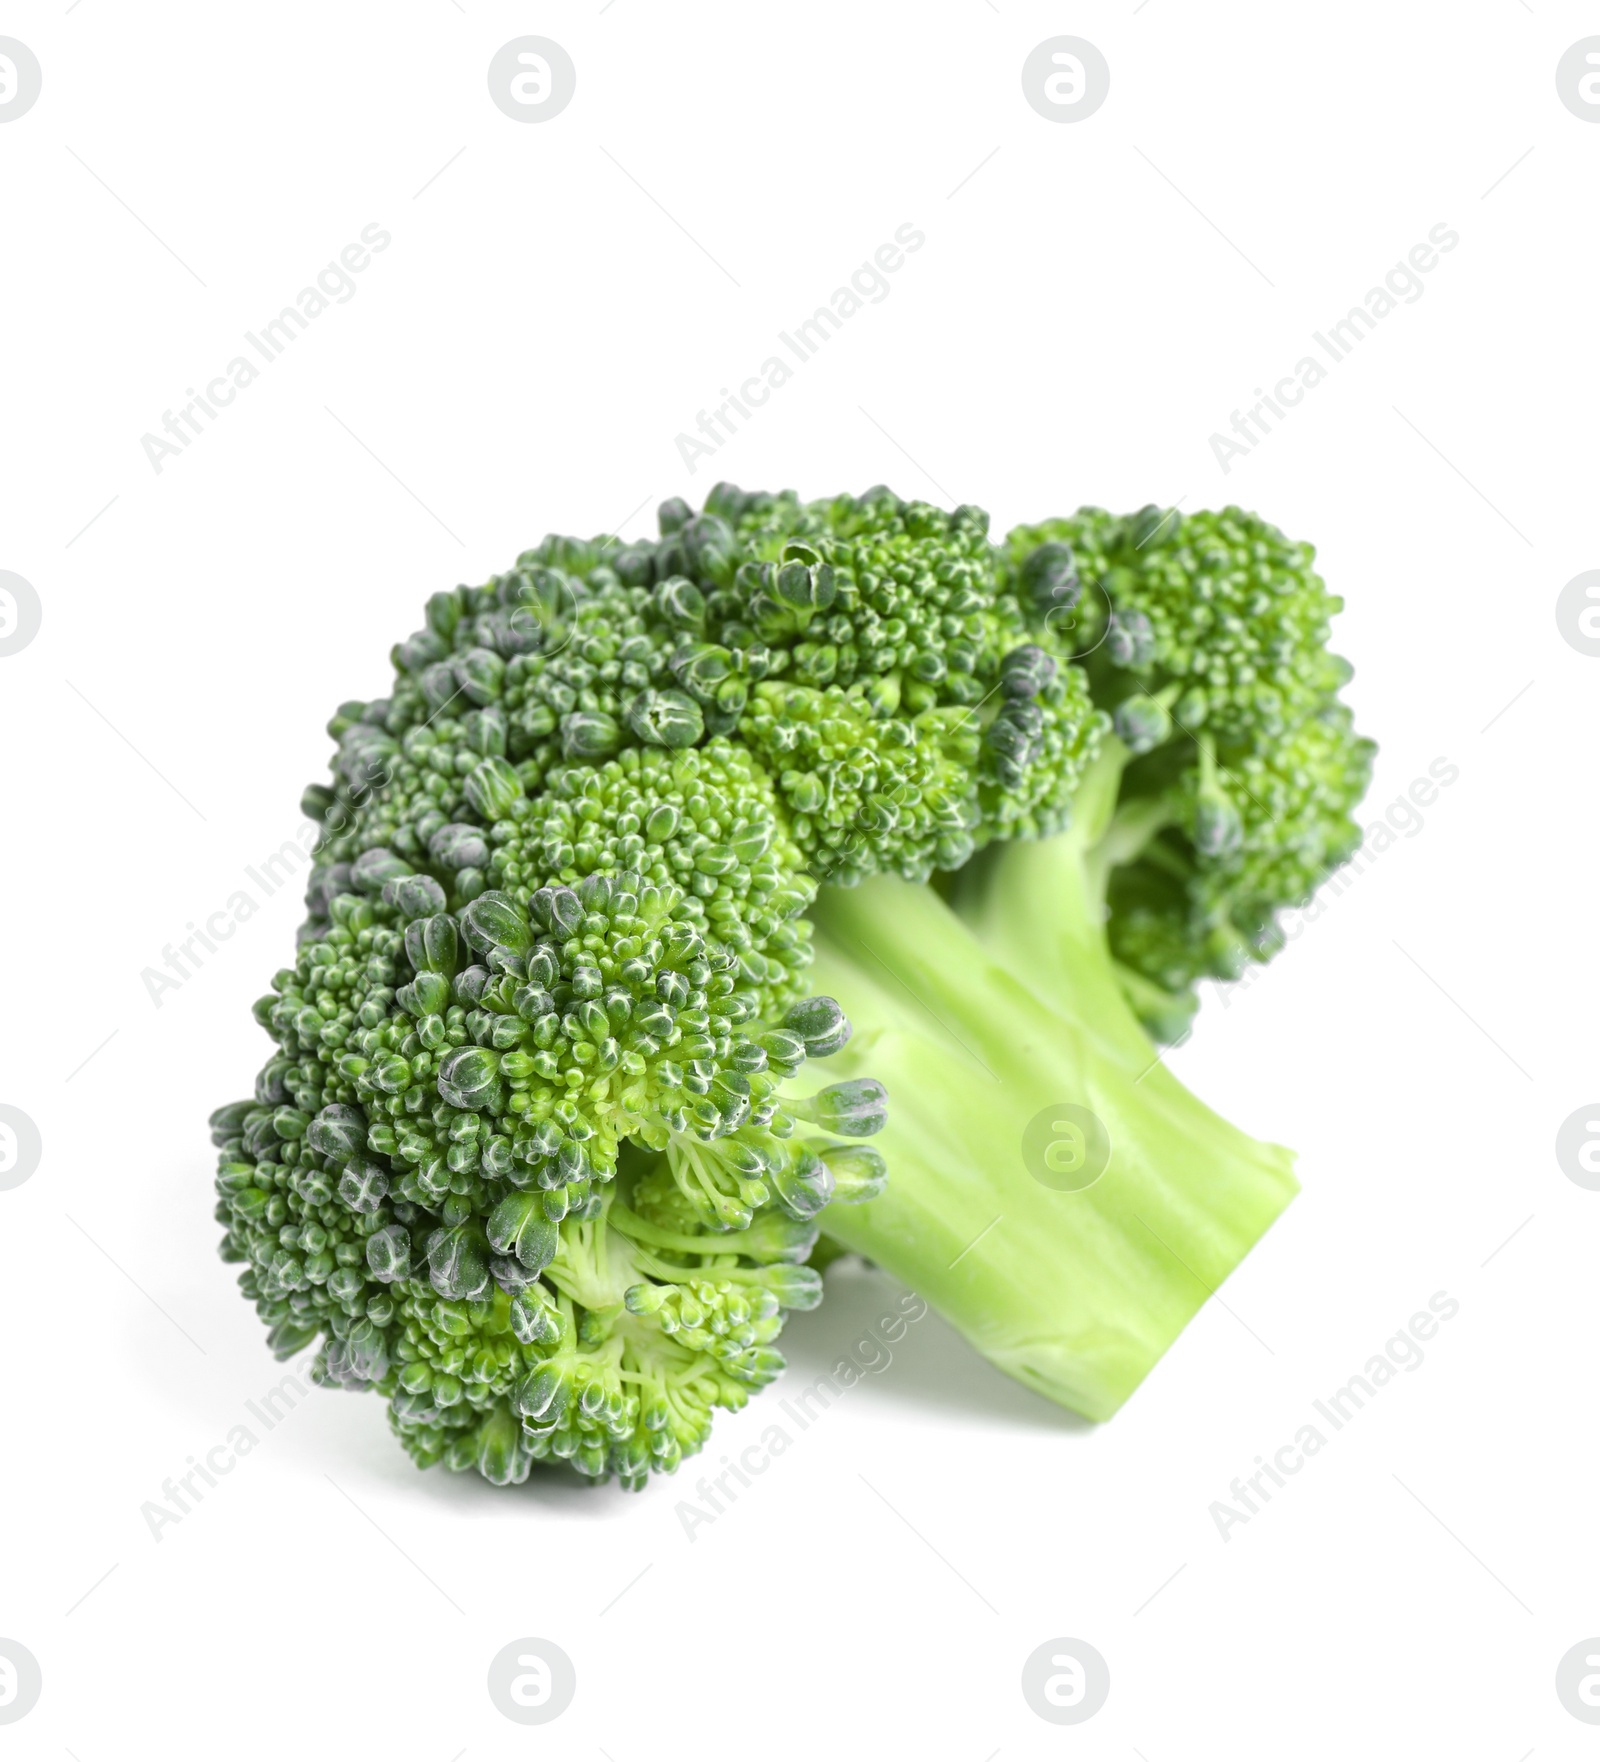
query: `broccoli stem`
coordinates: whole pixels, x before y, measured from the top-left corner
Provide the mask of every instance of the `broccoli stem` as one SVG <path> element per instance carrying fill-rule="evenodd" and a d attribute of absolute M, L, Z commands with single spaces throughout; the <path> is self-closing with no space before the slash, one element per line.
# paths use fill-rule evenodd
<path fill-rule="evenodd" d="M 1074 830 L 1044 841 L 1009 843 L 988 854 L 947 904 L 933 889 L 882 875 L 851 889 L 825 888 L 815 910 L 817 984 L 842 1000 L 856 1032 L 837 1059 L 847 1074 L 871 1072 L 888 1086 L 891 1118 L 880 1142 L 891 1169 L 887 1191 L 867 1204 L 827 1209 L 823 1229 L 918 1290 L 1003 1371 L 1094 1421 L 1110 1417 L 1296 1192 L 1291 1152 L 1255 1140 L 1212 1112 L 1169 1074 L 1127 1003 L 1106 943 L 1094 846 L 1112 823 L 1117 755 L 1086 785 Z M 1091 1110 L 1110 1141 L 1105 1173 L 1082 1190 L 1058 1190 L 1073 1179 L 1071 1149 L 1046 1164 L 1055 1108 L 1064 1103 Z"/>
<path fill-rule="evenodd" d="M 1129 750 L 1113 736 L 1108 738 L 1075 795 L 1072 825 L 1066 832 L 1046 839 L 1016 840 L 988 847 L 956 874 L 949 895 L 952 906 L 989 953 L 1056 1015 L 1069 1018 L 1106 1050 L 1120 1051 L 1136 1076 L 1147 1070 L 1157 1055 L 1127 1000 L 1121 974 L 1109 955 L 1104 931 L 1106 886 L 1111 868 L 1135 855 L 1159 826 L 1143 802 L 1118 810 L 1117 793 Z"/>
<path fill-rule="evenodd" d="M 1165 804 L 1147 799 L 1118 803 L 1118 790 L 1130 753 L 1119 739 L 1108 737 L 1076 793 L 1071 828 L 1056 837 L 993 844 L 957 873 L 948 892 L 951 904 L 984 945 L 1049 1008 L 1076 1021 L 1106 1048 L 1119 1048 L 1140 1076 L 1157 1056 L 1142 1022 L 1164 1022 L 1163 1039 L 1182 1039 L 1192 1009 L 1147 978 L 1129 971 L 1111 958 L 1105 936 L 1106 890 L 1112 869 L 1136 858 L 1169 820 Z"/>

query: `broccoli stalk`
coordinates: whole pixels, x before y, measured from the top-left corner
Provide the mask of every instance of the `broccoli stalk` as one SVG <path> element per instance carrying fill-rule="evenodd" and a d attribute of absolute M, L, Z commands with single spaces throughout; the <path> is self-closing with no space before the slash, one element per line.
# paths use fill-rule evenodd
<path fill-rule="evenodd" d="M 824 1229 L 922 1293 L 1000 1369 L 1095 1421 L 1112 1415 L 1297 1191 L 1290 1151 L 1257 1141 L 1210 1110 L 1169 1073 L 1130 1006 L 1104 931 L 1106 879 L 1113 862 L 1128 861 L 1154 826 L 1114 807 L 1127 749 L 1112 738 L 1081 784 L 1072 829 L 1047 839 L 996 844 L 959 872 L 949 903 L 934 889 L 882 875 L 852 889 L 826 888 L 815 909 L 815 983 L 848 1002 L 856 1036 L 837 1062 L 846 1074 L 869 1069 L 895 1095 L 915 1095 L 916 1106 L 895 1110 L 880 1142 L 893 1176 L 871 1203 L 824 1213 Z M 1063 1102 L 1094 1116 L 1051 1115 Z"/>

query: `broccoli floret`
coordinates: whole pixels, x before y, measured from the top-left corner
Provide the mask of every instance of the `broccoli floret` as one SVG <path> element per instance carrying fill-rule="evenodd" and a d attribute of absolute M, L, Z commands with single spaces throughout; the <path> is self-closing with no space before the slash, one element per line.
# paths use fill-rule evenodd
<path fill-rule="evenodd" d="M 1097 704 L 1112 717 L 1124 763 L 1115 822 L 1103 852 L 1112 949 L 1128 973 L 1128 991 L 1148 1023 L 1162 1038 L 1180 1037 L 1196 1004 L 1194 986 L 1201 977 L 1236 978 L 1250 961 L 1267 959 L 1278 948 L 1277 913 L 1304 900 L 1360 843 L 1353 812 L 1368 783 L 1374 746 L 1353 733 L 1349 710 L 1336 698 L 1350 671 L 1327 647 L 1330 620 L 1342 605 L 1313 570 L 1314 551 L 1239 508 L 1182 516 L 1151 508 L 1122 519 L 1096 509 L 1012 532 L 1005 544 L 1006 574 L 1039 607 L 1060 651 L 1077 657 Z"/>
<path fill-rule="evenodd" d="M 983 510 L 903 502 L 885 488 L 807 505 L 785 495 L 749 495 L 723 483 L 698 517 L 672 506 L 663 514 L 663 564 L 695 571 L 698 584 L 676 585 L 675 604 L 693 609 L 692 639 L 671 663 L 681 685 L 714 717 L 720 712 L 770 769 L 814 876 L 845 886 L 881 870 L 919 881 L 962 864 L 991 838 L 1040 836 L 1061 827 L 1099 727 L 1080 671 L 1059 666 L 1035 638 L 1048 632 L 996 565 Z"/>
<path fill-rule="evenodd" d="M 679 639 L 656 615 L 651 592 L 625 553 L 567 540 L 551 539 L 520 557 L 514 570 L 483 585 L 433 595 L 424 627 L 391 650 L 397 678 L 388 698 L 344 704 L 328 726 L 338 743 L 332 784 L 308 789 L 302 805 L 328 828 L 327 855 L 348 860 L 380 842 L 419 860 L 436 832 L 477 806 L 469 779 L 482 760 L 493 757 L 531 790 L 563 759 L 604 759 L 628 744 L 691 745 L 702 731 L 694 705 L 674 688 L 667 660 Z M 687 734 L 670 724 L 662 705 L 690 718 Z"/>
<path fill-rule="evenodd" d="M 449 1301 L 415 1278 L 400 1285 L 393 1367 L 375 1382 L 333 1345 L 323 1355 L 329 1378 L 391 1395 L 391 1425 L 417 1464 L 476 1469 L 497 1484 L 524 1481 L 535 1461 L 566 1461 L 585 1477 L 639 1488 L 652 1472 L 669 1472 L 707 1441 L 715 1408 L 738 1409 L 783 1368 L 775 1347 L 785 1310 L 811 1308 L 821 1299 L 821 1278 L 803 1263 L 817 1237 L 817 1227 L 768 1204 L 743 1232 L 710 1231 L 696 1214 L 674 1215 L 675 1181 L 638 1157 L 593 1212 L 564 1225 L 554 1256 L 538 1273 L 507 1269 L 479 1299 Z M 488 1222 L 488 1236 L 510 1248 L 532 1196 L 511 1193 Z"/>
<path fill-rule="evenodd" d="M 325 1386 L 377 1391 L 389 1398 L 392 1427 L 418 1464 L 477 1469 L 497 1485 L 525 1480 L 535 1460 L 566 1460 L 585 1477 L 637 1487 L 704 1445 L 714 1407 L 738 1408 L 783 1367 L 774 1346 L 785 1309 L 813 1307 L 821 1295 L 820 1278 L 802 1263 L 816 1240 L 817 1228 L 774 1200 L 741 1232 L 709 1228 L 661 1159 L 636 1154 L 621 1180 L 554 1229 L 537 1188 L 508 1187 L 484 1218 L 470 1193 L 446 1200 L 438 1213 L 385 1196 L 381 1166 L 364 1153 L 357 1110 L 332 1108 L 295 1139 L 278 1139 L 271 1113 L 244 1102 L 217 1114 L 231 1257 L 251 1261 L 244 1278 L 283 1357 L 326 1334 L 312 1376 Z M 860 1179 L 855 1146 L 840 1161 L 845 1180 L 870 1190 Z M 306 1155 L 306 1138 L 325 1147 Z"/>
<path fill-rule="evenodd" d="M 735 527 L 706 577 L 706 638 L 734 650 L 755 642 L 788 656 L 784 675 L 795 683 L 816 687 L 862 685 L 914 713 L 941 704 L 974 705 L 994 683 L 1003 657 L 1025 639 L 1021 611 L 997 581 L 984 511 L 967 506 L 950 513 L 879 490 L 859 498 L 840 498 L 805 511 L 792 534 L 777 530 L 767 515 Z"/>
<path fill-rule="evenodd" d="M 503 894 L 488 892 L 452 917 L 431 877 L 388 875 L 377 897 L 337 894 L 327 930 L 307 943 L 256 1012 L 280 1045 L 248 1100 L 213 1115 L 225 1259 L 248 1263 L 242 1279 L 282 1357 L 326 1336 L 314 1373 L 320 1382 L 390 1395 L 395 1426 L 414 1456 L 516 1481 L 552 1453 L 595 1479 L 614 1473 L 629 1486 L 702 1444 L 712 1405 L 737 1405 L 778 1370 L 779 1308 L 810 1306 L 820 1289 L 801 1262 L 816 1236 L 811 1221 L 831 1198 L 867 1198 L 882 1185 L 882 1164 L 859 1142 L 883 1123 L 882 1087 L 860 1078 L 803 1098 L 782 1091 L 808 1058 L 837 1051 L 850 1031 L 837 1004 L 815 997 L 792 1007 L 781 1026 L 736 1031 L 705 1008 L 710 965 L 697 931 L 662 940 L 646 933 L 663 899 L 594 877 L 579 891 L 546 888 L 545 918 L 581 936 L 540 935 Z M 619 1150 L 634 1159 L 617 1183 Z"/>
<path fill-rule="evenodd" d="M 1022 648 L 987 702 L 976 709 L 940 706 L 905 716 L 861 693 L 835 686 L 820 690 L 771 682 L 759 686 L 739 726 L 740 735 L 771 767 L 811 874 L 842 886 L 886 870 L 922 882 L 937 870 L 956 870 L 993 837 L 1038 836 L 1060 828 L 1069 814 L 1072 791 L 1093 748 L 1098 726 L 1080 673 L 1058 670 L 1042 650 Z"/>
<path fill-rule="evenodd" d="M 285 1354 L 325 1336 L 317 1377 L 391 1395 L 394 1423 L 413 1455 L 516 1480 L 547 1455 L 631 1485 L 703 1443 L 712 1405 L 737 1405 L 776 1372 L 780 1309 L 816 1300 L 815 1276 L 796 1266 L 816 1236 L 808 1222 L 834 1197 L 865 1198 L 881 1183 L 881 1166 L 857 1143 L 883 1123 L 882 1088 L 859 1080 L 805 1098 L 785 1088 L 806 1061 L 842 1047 L 850 1026 L 832 1000 L 799 995 L 810 948 L 802 912 L 815 893 L 764 774 L 746 750 L 715 739 L 698 748 L 631 747 L 602 765 L 549 763 L 535 798 L 506 758 L 445 721 L 410 728 L 404 746 L 448 759 L 405 774 L 378 774 L 319 805 L 335 827 L 313 872 L 300 954 L 256 1012 L 279 1046 L 248 1103 L 216 1115 L 226 1257 L 250 1263 L 243 1282 Z M 614 1187 L 624 1152 L 657 1164 L 629 1210 Z M 560 1333 L 535 1332 L 528 1304 L 562 1322 Z M 424 770 L 454 793 L 403 787 Z"/>

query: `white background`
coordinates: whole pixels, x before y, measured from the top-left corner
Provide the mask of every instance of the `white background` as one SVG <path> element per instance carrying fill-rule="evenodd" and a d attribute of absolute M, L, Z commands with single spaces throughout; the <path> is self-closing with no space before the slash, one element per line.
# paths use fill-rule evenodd
<path fill-rule="evenodd" d="M 1560 1121 L 1596 1098 L 1593 761 L 1599 664 L 1561 641 L 1554 597 L 1595 555 L 1595 181 L 1600 135 L 1557 102 L 1555 62 L 1596 16 L 1561 0 L 1319 6 L 937 0 L 924 5 L 453 4 L 134 6 L 10 5 L 0 23 L 39 57 L 44 95 L 0 136 L 3 338 L 0 565 L 31 580 L 44 606 L 39 639 L 0 664 L 6 946 L 0 1096 L 39 1123 L 43 1164 L 0 1204 L 0 1631 L 38 1656 L 44 1697 L 0 1742 L 17 1757 L 330 1755 L 357 1745 L 397 1758 L 887 1755 L 1117 1758 L 1593 1755 L 1595 1736 L 1556 1701 L 1556 1661 L 1600 1626 L 1594 1496 L 1597 1196 L 1563 1178 L 1552 1149 Z M 386 686 L 386 655 L 436 588 L 483 579 L 548 530 L 647 532 L 662 496 L 700 497 L 716 478 L 816 495 L 871 485 L 989 507 L 997 530 L 1078 504 L 1245 503 L 1319 545 L 1362 727 L 1382 743 L 1369 822 L 1442 757 L 1460 777 L 1247 991 L 1211 999 L 1176 1068 L 1223 1113 L 1300 1149 L 1304 1193 L 1111 1425 L 1090 1429 L 997 1376 L 931 1316 L 693 1541 L 675 1513 L 686 1475 L 636 1496 L 418 1474 L 389 1437 L 379 1401 L 318 1391 L 159 1543 L 140 1512 L 280 1377 L 216 1247 L 206 1113 L 248 1087 L 268 1045 L 247 1012 L 291 947 L 301 888 L 288 886 L 158 1010 L 139 975 L 299 827 L 299 791 L 325 771 L 327 714 Z M 928 243 L 712 463 L 688 473 L 674 440 L 907 221 Z M 1224 477 L 1208 441 L 1441 221 L 1461 243 L 1291 417 Z M 1222 1540 L 1208 1510 L 1440 1290 L 1460 1314 L 1260 1515 Z M 140 442 L 373 221 L 394 243 L 188 450 L 155 473 Z M 790 1376 L 718 1431 L 712 1457 L 747 1442 L 882 1314 L 891 1287 L 857 1272 L 786 1333 Z M 526 1634 L 557 1641 L 578 1671 L 571 1710 L 537 1731 L 506 1723 L 484 1690 L 489 1658 Z M 1018 1690 L 1024 1657 L 1060 1635 L 1090 1640 L 1112 1672 L 1105 1710 L 1071 1731 L 1038 1721 Z M 484 72 L 500 44 L 530 31 L 557 39 L 578 67 L 570 109 L 525 127 L 490 104 Z M 1073 127 L 1036 116 L 1018 79 L 1029 49 L 1063 31 L 1096 43 L 1112 68 L 1109 102 Z"/>

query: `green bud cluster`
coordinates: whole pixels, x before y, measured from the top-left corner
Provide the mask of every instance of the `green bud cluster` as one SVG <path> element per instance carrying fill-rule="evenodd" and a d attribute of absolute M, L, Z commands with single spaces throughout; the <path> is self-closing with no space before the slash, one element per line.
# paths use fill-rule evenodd
<path fill-rule="evenodd" d="M 1241 737 L 1256 742 L 1288 731 L 1348 680 L 1349 667 L 1326 649 L 1331 619 L 1343 606 L 1314 571 L 1314 547 L 1288 540 L 1277 528 L 1235 507 L 1183 516 L 1150 508 L 1125 518 L 1087 507 L 1071 518 L 1016 529 L 1004 543 L 1008 574 L 1022 592 L 1030 579 L 1036 595 L 1048 562 L 1056 566 L 1045 597 L 1072 613 L 1046 618 L 1064 634 L 1096 685 L 1096 700 L 1111 708 L 1130 697 L 1164 693 L 1175 724 L 1196 732 L 1202 727 L 1224 742 Z"/>
<path fill-rule="evenodd" d="M 992 837 L 1038 836 L 1060 828 L 1104 726 L 1082 680 L 1039 645 L 1028 605 L 997 569 L 983 510 L 903 502 L 885 489 L 808 504 L 719 484 L 699 516 L 677 503 L 662 507 L 662 557 L 700 585 L 677 584 L 673 600 L 699 642 L 676 666 L 686 688 L 740 716 L 736 734 L 768 764 L 792 818 L 793 831 L 813 876 L 844 885 L 884 869 L 921 882 L 935 870 L 957 868 Z"/>
<path fill-rule="evenodd" d="M 674 752 L 630 747 L 605 764 L 559 766 L 547 777 L 544 790 L 522 813 L 489 829 L 488 880 L 522 902 L 548 880 L 575 886 L 584 875 L 634 872 L 648 885 L 673 891 L 673 918 L 697 928 L 708 941 L 737 960 L 736 986 L 754 997 L 760 1014 L 771 1015 L 792 1002 L 810 959 L 809 922 L 802 916 L 815 894 L 815 882 L 803 872 L 803 857 L 768 775 L 746 747 L 714 736 L 703 746 Z"/>
<path fill-rule="evenodd" d="M 1004 544 L 1004 569 L 1019 595 L 1032 601 L 1054 636 L 1054 651 L 1072 657 L 1133 758 L 1123 775 L 1119 814 L 1145 841 L 1125 847 L 1107 885 L 1110 941 L 1119 961 L 1169 1000 L 1141 990 L 1136 997 L 1154 1030 L 1192 1010 L 1193 985 L 1203 976 L 1230 978 L 1277 950 L 1279 910 L 1304 900 L 1360 843 L 1353 812 L 1368 783 L 1374 746 L 1353 733 L 1349 710 L 1336 699 L 1350 668 L 1326 648 L 1331 618 L 1342 606 L 1314 571 L 1314 552 L 1250 513 L 1231 508 L 1185 516 L 1150 508 L 1124 518 L 1095 509 L 1012 532 Z"/>
<path fill-rule="evenodd" d="M 390 697 L 343 705 L 328 727 L 338 744 L 331 785 L 314 785 L 305 796 L 306 811 L 327 827 L 329 854 L 349 860 L 378 842 L 418 859 L 441 827 L 472 818 L 480 805 L 466 781 L 484 758 L 497 758 L 530 789 L 559 761 L 606 758 L 625 744 L 691 745 L 704 733 L 690 701 L 674 690 L 668 659 L 680 638 L 655 615 L 652 594 L 638 567 L 619 551 L 550 538 L 502 577 L 432 596 L 424 627 L 391 651 L 397 677 Z"/>
<path fill-rule="evenodd" d="M 1236 977 L 1251 963 L 1269 959 L 1283 946 L 1278 917 L 1284 908 L 1305 903 L 1327 876 L 1354 852 L 1362 836 L 1353 815 L 1370 775 L 1372 745 L 1354 734 L 1349 707 L 1335 701 L 1265 750 L 1235 749 L 1227 759 L 1203 763 L 1173 790 L 1181 804 L 1193 803 L 1193 830 L 1181 836 L 1170 827 L 1147 847 L 1139 860 L 1112 871 L 1108 888 L 1110 941 L 1118 959 L 1172 996 L 1187 993 L 1199 976 Z"/>
<path fill-rule="evenodd" d="M 477 1470 L 498 1484 L 521 1482 L 539 1462 L 565 1462 L 593 1482 L 615 1476 L 625 1487 L 642 1488 L 651 1472 L 670 1472 L 707 1441 L 715 1408 L 737 1409 L 783 1369 L 775 1344 L 787 1309 L 812 1307 L 822 1294 L 819 1276 L 802 1263 L 816 1241 L 816 1227 L 769 1205 L 742 1233 L 708 1231 L 683 1205 L 681 1191 L 661 1161 L 631 1153 L 628 1164 L 593 1216 L 568 1221 L 552 1260 L 471 1302 L 440 1300 L 416 1281 L 401 1288 L 390 1407 L 393 1429 L 418 1464 Z"/>
<path fill-rule="evenodd" d="M 811 504 L 720 485 L 699 515 L 677 501 L 662 505 L 660 540 L 621 546 L 550 538 L 484 587 L 433 596 L 426 627 L 393 651 L 398 681 L 390 698 L 345 705 L 329 726 L 339 743 L 332 784 L 308 790 L 305 807 L 325 825 L 324 864 L 347 863 L 380 846 L 437 875 L 457 907 L 516 868 L 528 876 L 527 838 L 508 822 L 571 790 L 574 770 L 716 751 L 713 771 L 727 772 L 754 751 L 772 775 L 747 765 L 732 783 L 741 805 L 776 784 L 796 862 L 786 888 L 858 879 L 881 868 L 915 879 L 958 866 L 989 839 L 1057 831 L 1103 727 L 1079 673 L 1058 666 L 1027 596 L 998 569 L 983 510 L 903 502 L 885 489 Z M 804 928 L 780 937 L 728 920 L 728 886 L 706 893 L 710 870 L 671 875 L 708 908 L 707 925 L 753 970 L 770 961 L 769 1001 L 805 964 Z M 764 822 L 775 817 L 771 795 L 749 807 Z M 648 873 L 642 851 L 616 859 Z"/>
<path fill-rule="evenodd" d="M 241 1281 L 282 1357 L 322 1340 L 313 1376 L 329 1386 L 378 1389 L 412 1455 L 516 1481 L 545 1456 L 633 1485 L 703 1443 L 712 1406 L 738 1404 L 782 1365 L 773 1348 L 784 1308 L 815 1302 L 821 1288 L 799 1264 L 816 1236 L 811 1220 L 833 1198 L 871 1198 L 884 1174 L 860 1139 L 884 1123 L 883 1088 L 862 1078 L 801 1097 L 784 1090 L 809 1057 L 828 1057 L 848 1041 L 848 1022 L 831 999 L 805 999 L 763 1023 L 757 987 L 739 987 L 737 957 L 680 916 L 681 890 L 628 871 L 543 884 L 523 898 L 489 887 L 452 912 L 441 882 L 381 848 L 320 878 L 326 915 L 255 1012 L 277 1043 L 253 1096 L 213 1116 L 224 1258 L 246 1264 Z M 635 1286 L 693 1284 L 691 1298 L 656 1301 Z M 534 1410 L 530 1377 L 567 1393 Z M 619 1162 L 624 1170 L 638 1215 L 617 1200 Z"/>
<path fill-rule="evenodd" d="M 910 716 L 939 705 L 975 706 L 993 691 L 1005 656 L 1028 639 L 1026 618 L 1015 596 L 996 574 L 985 511 L 968 505 L 946 512 L 925 502 L 904 502 L 884 488 L 802 506 L 791 497 L 752 496 L 723 483 L 711 491 L 706 511 L 679 530 L 701 535 L 688 562 L 710 549 L 697 578 L 705 589 L 705 640 L 735 651 L 757 644 L 787 656 L 784 678 L 811 688 L 870 686 Z"/>
<path fill-rule="evenodd" d="M 976 850 L 996 837 L 1040 837 L 1065 826 L 1072 796 L 1101 739 L 1105 719 L 1092 707 L 1083 675 L 1057 665 L 1035 645 L 1023 645 L 1006 658 L 999 682 L 985 701 L 968 709 L 946 704 L 908 715 L 872 687 L 814 689 L 774 681 L 757 686 L 740 727 L 740 736 L 771 769 L 811 875 L 844 886 L 881 871 L 924 882 L 936 870 L 958 869 Z"/>

